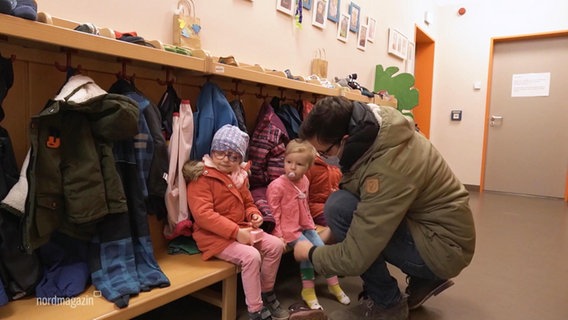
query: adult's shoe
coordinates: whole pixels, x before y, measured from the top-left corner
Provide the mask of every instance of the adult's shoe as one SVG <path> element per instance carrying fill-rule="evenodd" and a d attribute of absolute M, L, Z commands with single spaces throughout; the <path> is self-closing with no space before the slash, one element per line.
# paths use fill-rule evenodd
<path fill-rule="evenodd" d="M 331 320 L 351 320 L 355 319 L 360 320 L 408 320 L 409 311 L 406 297 L 402 297 L 398 302 L 393 305 L 386 308 L 376 305 L 372 299 L 360 293 L 359 298 L 359 304 L 351 307 L 339 309 L 329 314 L 328 319 Z"/>
<path fill-rule="evenodd" d="M 443 291 L 455 284 L 452 280 L 446 280 L 442 279 L 436 280 L 431 280 L 408 276 L 407 279 L 408 285 L 405 292 L 408 296 L 408 307 L 410 311 L 419 307 L 427 300 L 431 297 L 439 294 Z"/>

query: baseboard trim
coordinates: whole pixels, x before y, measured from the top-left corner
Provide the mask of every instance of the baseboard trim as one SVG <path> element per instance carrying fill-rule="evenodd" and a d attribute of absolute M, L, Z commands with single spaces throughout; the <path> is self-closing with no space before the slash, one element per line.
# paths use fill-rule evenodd
<path fill-rule="evenodd" d="M 474 185 L 464 184 L 464 188 L 465 186 L 466 190 L 471 191 L 480 191 L 480 186 L 478 185 Z"/>

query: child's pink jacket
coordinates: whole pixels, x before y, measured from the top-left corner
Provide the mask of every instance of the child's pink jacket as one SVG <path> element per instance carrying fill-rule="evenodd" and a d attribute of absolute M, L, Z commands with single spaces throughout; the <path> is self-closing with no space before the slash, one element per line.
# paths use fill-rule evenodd
<path fill-rule="evenodd" d="M 309 181 L 305 175 L 301 180 L 295 183 L 291 182 L 284 174 L 270 183 L 267 189 L 266 196 L 276 222 L 276 226 L 272 234 L 276 236 L 281 237 L 288 243 L 298 239 L 303 230 L 315 229 L 315 225 L 309 210 L 308 199 Z M 303 198 L 300 193 L 303 193 Z M 299 191 L 294 187 L 295 185 Z"/>

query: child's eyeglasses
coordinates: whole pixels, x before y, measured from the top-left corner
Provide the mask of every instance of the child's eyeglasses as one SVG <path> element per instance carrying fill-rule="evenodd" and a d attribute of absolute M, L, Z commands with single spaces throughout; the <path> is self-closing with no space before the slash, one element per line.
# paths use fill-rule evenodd
<path fill-rule="evenodd" d="M 241 158 L 241 155 L 237 153 L 229 151 L 222 151 L 214 150 L 213 149 L 212 154 L 217 160 L 223 160 L 226 156 L 230 162 L 240 162 Z"/>

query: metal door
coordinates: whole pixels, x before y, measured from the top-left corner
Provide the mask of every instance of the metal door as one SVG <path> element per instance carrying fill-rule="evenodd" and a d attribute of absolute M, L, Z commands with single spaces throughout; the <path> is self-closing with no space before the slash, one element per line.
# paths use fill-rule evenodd
<path fill-rule="evenodd" d="M 487 144 L 484 189 L 512 193 L 560 198 L 564 197 L 568 161 L 568 36 L 560 37 L 528 39 L 495 43 L 494 50 Z M 541 95 L 545 90 L 547 73 L 550 78 L 548 95 Z"/>

